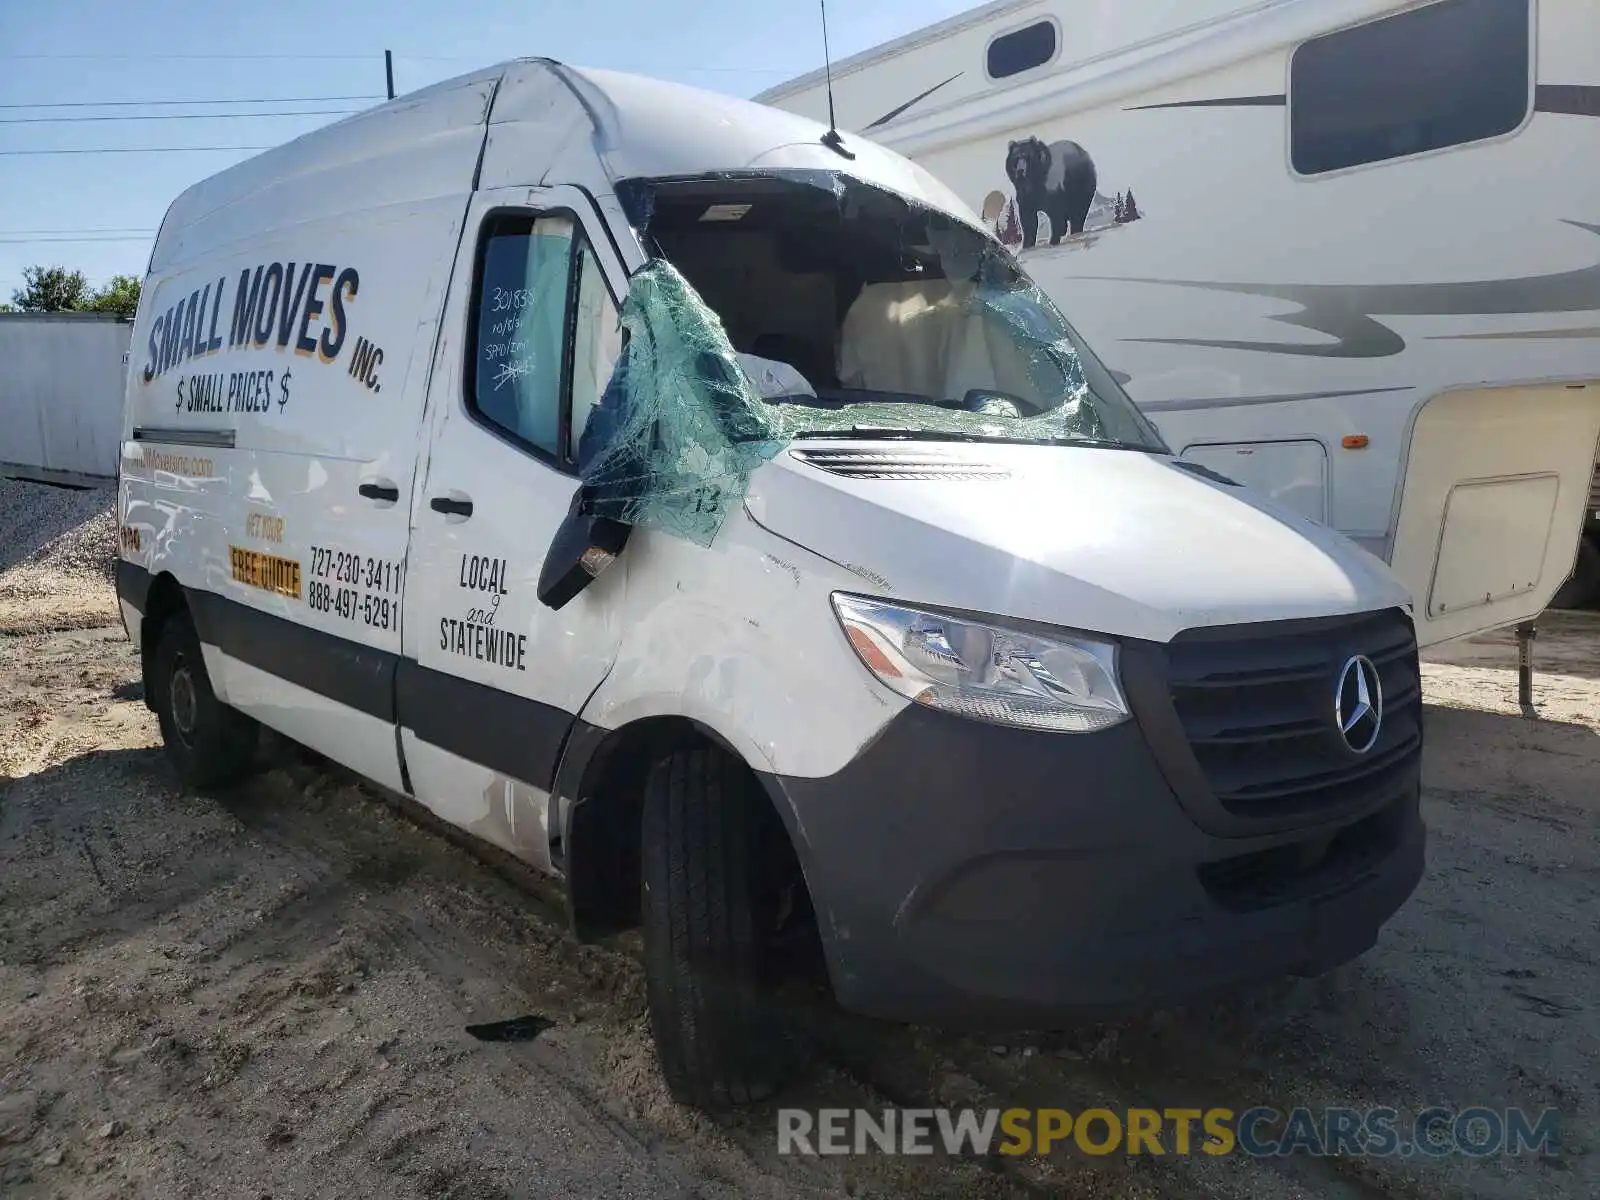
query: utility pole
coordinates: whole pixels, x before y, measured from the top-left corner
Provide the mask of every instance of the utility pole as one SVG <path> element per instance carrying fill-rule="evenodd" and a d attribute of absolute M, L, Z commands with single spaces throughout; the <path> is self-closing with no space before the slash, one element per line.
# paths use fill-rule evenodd
<path fill-rule="evenodd" d="M 395 95 L 392 51 L 386 49 L 384 53 L 386 74 L 387 96 L 389 100 L 393 100 Z"/>

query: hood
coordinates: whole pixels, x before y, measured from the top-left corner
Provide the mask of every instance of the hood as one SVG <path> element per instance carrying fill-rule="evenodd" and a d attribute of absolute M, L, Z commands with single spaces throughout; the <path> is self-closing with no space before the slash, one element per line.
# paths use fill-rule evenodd
<path fill-rule="evenodd" d="M 1194 473 L 1172 456 L 1103 448 L 890 441 L 838 441 L 797 440 L 752 476 L 745 503 L 750 516 L 769 531 L 849 568 L 864 579 L 862 590 L 918 604 L 1016 617 L 1089 631 L 1162 642 L 1191 627 L 1356 613 L 1403 605 L 1411 598 L 1384 563 L 1343 536 L 1243 488 Z"/>

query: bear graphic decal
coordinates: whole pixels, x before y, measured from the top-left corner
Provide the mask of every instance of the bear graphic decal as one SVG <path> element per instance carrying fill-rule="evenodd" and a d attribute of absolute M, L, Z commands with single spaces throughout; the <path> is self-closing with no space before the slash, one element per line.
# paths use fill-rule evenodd
<path fill-rule="evenodd" d="M 1066 236 L 1073 238 L 1128 223 L 1141 217 L 1131 191 L 1108 197 L 1098 191 L 1098 171 L 1091 155 L 1076 141 L 1062 140 L 1047 144 L 1037 136 L 1009 142 L 1004 168 L 1015 197 L 1010 199 L 997 191 L 990 193 L 983 204 L 983 216 L 992 223 L 998 238 L 1007 245 L 1029 251 L 1039 243 L 1041 217 L 1048 222 L 1049 245 L 1058 246 Z"/>

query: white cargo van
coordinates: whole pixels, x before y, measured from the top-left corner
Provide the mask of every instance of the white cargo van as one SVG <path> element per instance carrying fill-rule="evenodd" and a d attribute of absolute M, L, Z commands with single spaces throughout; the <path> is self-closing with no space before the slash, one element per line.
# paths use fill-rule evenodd
<path fill-rule="evenodd" d="M 118 592 L 171 758 L 190 785 L 213 785 L 249 770 L 259 722 L 565 880 L 575 932 L 588 938 L 643 924 L 652 1024 L 674 1094 L 708 1107 L 761 1096 L 788 1062 L 782 1006 L 766 1000 L 777 947 L 812 925 L 835 995 L 854 1011 L 950 1024 L 1046 1023 L 1083 1008 L 1154 1002 L 1340 962 L 1366 950 L 1422 872 L 1420 683 L 1408 596 L 1379 561 L 1341 536 L 1176 457 L 975 213 L 909 161 L 796 116 L 639 78 L 519 60 L 407 96 L 234 167 L 185 191 L 162 223 L 137 319 L 123 431 Z"/>

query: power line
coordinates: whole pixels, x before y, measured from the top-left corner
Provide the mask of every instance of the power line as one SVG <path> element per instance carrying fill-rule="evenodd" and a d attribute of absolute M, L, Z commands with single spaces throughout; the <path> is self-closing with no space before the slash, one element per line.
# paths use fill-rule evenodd
<path fill-rule="evenodd" d="M 151 232 L 142 235 L 73 237 L 60 236 L 30 237 L 18 237 L 0 236 L 0 245 L 21 244 L 25 245 L 58 243 L 65 244 L 104 244 L 126 242 L 141 242 L 150 240 L 155 234 Z"/>
<path fill-rule="evenodd" d="M 319 54 L 297 53 L 267 54 L 208 54 L 200 53 L 178 54 L 143 53 L 129 54 L 102 54 L 80 53 L 58 54 L 37 54 L 29 53 L 0 55 L 0 60 L 55 61 L 78 60 L 101 61 L 155 60 L 168 61 L 249 61 L 278 60 L 363 61 L 375 59 L 376 53 L 362 54 Z"/>
<path fill-rule="evenodd" d="M 353 54 L 325 54 L 283 53 L 279 54 L 22 54 L 0 55 L 0 61 L 53 61 L 76 60 L 99 61 L 270 61 L 293 60 L 342 61 L 371 61 L 377 58 L 377 53 Z M 793 74 L 790 68 L 737 67 L 702 65 L 682 65 L 677 68 L 682 71 L 739 74 Z M 483 55 L 409 55 L 396 53 L 396 60 L 416 62 L 467 62 L 486 66 L 495 65 Z"/>
<path fill-rule="evenodd" d="M 28 103 L 0 103 L 0 109 L 38 109 L 222 105 L 288 104 L 309 103 L 339 103 L 385 99 L 382 95 L 374 93 L 366 95 L 242 98 L 228 98 L 181 100 L 125 100 Z"/>
<path fill-rule="evenodd" d="M 678 65 L 676 69 L 691 73 L 778 75 L 791 76 L 795 73 L 792 68 L 765 67 L 740 67 L 701 65 Z M 397 54 L 395 59 L 416 62 L 469 62 L 481 64 L 486 67 L 497 64 L 486 60 L 483 56 L 453 56 L 401 55 Z M 616 70 L 648 73 L 657 68 L 617 67 Z"/>
<path fill-rule="evenodd" d="M 275 147 L 262 145 L 255 146 L 246 145 L 242 146 L 172 146 L 112 148 L 0 150 L 0 157 L 56 155 L 155 153 L 245 151 L 264 151 Z"/>
<path fill-rule="evenodd" d="M 309 53 L 257 53 L 235 54 L 175 53 L 113 54 L 78 53 L 60 54 L 0 54 L 0 60 L 35 61 L 273 61 L 300 60 L 333 61 L 371 61 L 380 57 L 381 51 L 353 54 Z M 481 55 L 463 56 L 413 55 L 395 54 L 396 59 L 416 61 L 466 61 L 487 63 Z"/>
<path fill-rule="evenodd" d="M 16 229 L 0 229 L 0 237 L 42 236 L 72 234 L 152 234 L 156 231 L 152 228 L 138 227 L 85 227 L 87 228 L 41 229 L 28 230 Z"/>
<path fill-rule="evenodd" d="M 280 117 L 304 117 L 353 114 L 362 110 L 349 108 L 285 112 L 238 113 L 144 114 L 86 115 L 35 117 L 0 117 L 0 125 L 126 121 L 143 121 L 253 119 Z"/>

